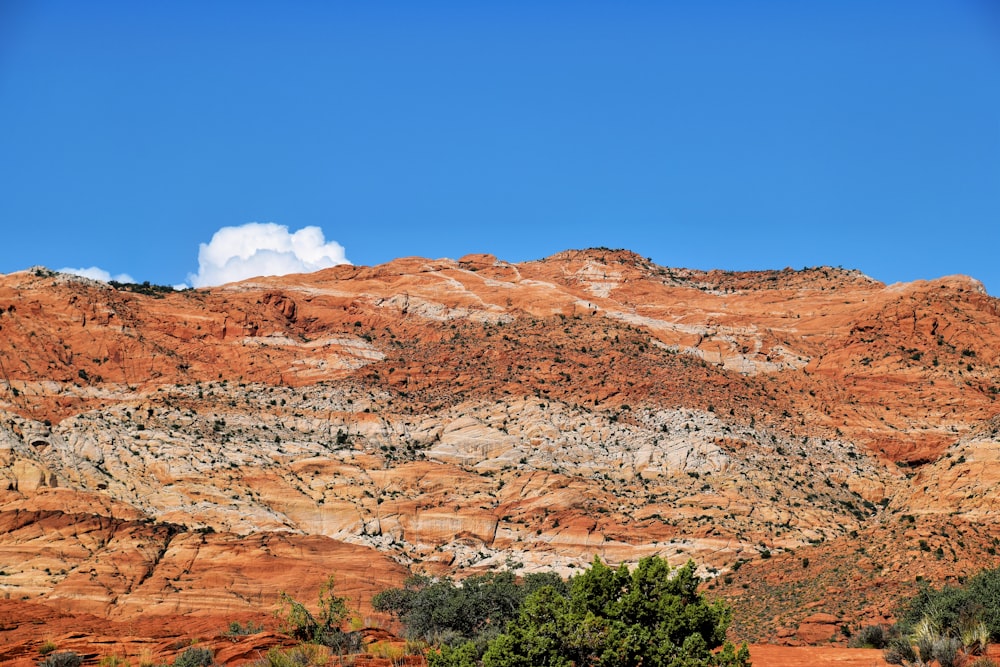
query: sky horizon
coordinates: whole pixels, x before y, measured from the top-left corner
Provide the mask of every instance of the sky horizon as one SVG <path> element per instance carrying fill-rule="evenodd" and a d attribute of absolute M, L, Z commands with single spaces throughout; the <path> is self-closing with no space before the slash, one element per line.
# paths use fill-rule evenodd
<path fill-rule="evenodd" d="M 451 257 L 484 252 L 515 263 L 588 247 L 626 248 L 665 266 L 701 269 L 762 270 L 825 265 L 856 269 L 887 284 L 963 273 L 981 281 L 995 297 L 1000 291 L 1000 8 L 988 0 L 686 2 L 617 4 L 597 2 L 405 3 L 125 2 L 121 1 L 13 0 L 0 4 L 0 274 L 42 265 L 52 269 L 95 269 L 95 276 L 165 284 L 209 284 L 259 274 L 311 270 L 344 262 L 373 266 L 402 256 Z"/>

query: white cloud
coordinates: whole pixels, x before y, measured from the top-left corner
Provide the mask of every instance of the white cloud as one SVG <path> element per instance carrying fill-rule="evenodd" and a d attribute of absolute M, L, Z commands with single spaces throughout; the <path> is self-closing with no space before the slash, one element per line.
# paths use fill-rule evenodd
<path fill-rule="evenodd" d="M 208 244 L 200 244 L 198 274 L 189 274 L 188 279 L 194 287 L 214 286 L 258 276 L 268 276 L 310 272 L 341 264 L 350 264 L 341 245 L 334 241 L 326 241 L 321 227 L 309 226 L 290 234 L 287 226 L 272 223 L 252 223 L 231 227 L 223 227 L 216 232 Z"/>
<path fill-rule="evenodd" d="M 137 282 L 129 275 L 124 273 L 112 276 L 109 272 L 98 267 L 91 267 L 85 268 L 63 268 L 58 270 L 58 272 L 76 275 L 108 283 L 112 280 L 122 283 L 133 283 Z"/>

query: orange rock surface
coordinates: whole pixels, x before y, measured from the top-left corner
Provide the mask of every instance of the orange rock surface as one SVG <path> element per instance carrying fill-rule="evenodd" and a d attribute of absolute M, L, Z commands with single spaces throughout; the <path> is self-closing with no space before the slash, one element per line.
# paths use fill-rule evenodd
<path fill-rule="evenodd" d="M 329 572 L 362 616 L 371 617 L 370 595 L 414 572 L 459 574 L 520 561 L 528 571 L 552 568 L 567 575 L 597 555 L 617 563 L 659 553 L 677 564 L 694 557 L 709 580 L 707 591 L 734 602 L 737 639 L 842 644 L 841 626 L 889 618 L 918 575 L 940 583 L 997 563 L 995 494 L 1000 382 L 1000 303 L 965 276 L 886 286 L 857 272 L 830 268 L 739 273 L 663 268 L 627 251 L 586 250 L 514 265 L 485 254 L 450 260 L 407 258 L 376 267 L 340 266 L 313 274 L 255 279 L 211 289 L 143 294 L 40 269 L 0 277 L 0 594 L 10 601 L 125 623 L 164 618 L 160 626 L 237 618 L 268 618 L 282 589 L 311 600 Z M 836 609 L 809 605 L 836 598 Z"/>

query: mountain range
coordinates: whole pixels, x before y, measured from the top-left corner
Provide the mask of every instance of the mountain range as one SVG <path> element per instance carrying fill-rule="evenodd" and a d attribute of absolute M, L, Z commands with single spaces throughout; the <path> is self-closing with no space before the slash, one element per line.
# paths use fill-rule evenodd
<path fill-rule="evenodd" d="M 891 621 L 899 603 L 926 581 L 939 586 L 1000 563 L 996 484 L 1000 475 L 1000 303 L 968 276 L 886 285 L 855 271 L 831 267 L 745 272 L 665 268 L 626 250 L 588 249 L 515 264 L 484 254 L 452 259 L 403 258 L 375 267 L 339 266 L 310 274 L 258 278 L 208 289 L 176 291 L 155 286 L 108 284 L 37 268 L 0 277 L 0 597 L 0 638 L 21 649 L 37 639 L 12 618 L 146 625 L 160 637 L 241 619 L 268 617 L 281 590 L 310 600 L 329 573 L 365 620 L 377 621 L 370 597 L 413 573 L 454 576 L 506 567 L 571 574 L 597 556 L 614 564 L 657 553 L 676 565 L 694 559 L 710 594 L 732 604 L 736 639 L 796 644 L 837 643 L 862 624 Z"/>

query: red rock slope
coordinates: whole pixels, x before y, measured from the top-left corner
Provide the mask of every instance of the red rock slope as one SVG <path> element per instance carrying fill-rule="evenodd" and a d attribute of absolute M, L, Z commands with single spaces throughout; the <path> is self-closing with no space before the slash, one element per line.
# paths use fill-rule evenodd
<path fill-rule="evenodd" d="M 887 287 L 856 272 L 829 268 L 737 273 L 664 268 L 626 251 L 586 250 L 517 265 L 483 254 L 455 260 L 402 259 L 377 267 L 338 267 L 308 275 L 256 279 L 209 290 L 140 294 L 40 269 L 0 277 L 0 558 L 0 593 L 110 618 L 268 612 L 281 588 L 313 593 L 326 572 L 336 570 L 363 608 L 372 591 L 401 580 L 406 571 L 459 572 L 515 561 L 568 573 L 597 553 L 616 562 L 658 552 L 677 562 L 694 556 L 724 595 L 740 599 L 745 572 L 774 573 L 812 553 L 810 571 L 832 577 L 829 589 L 870 589 L 864 557 L 836 558 L 853 539 L 879 540 L 903 516 L 970 519 L 964 544 L 984 546 L 995 523 L 990 474 L 1000 387 L 1000 304 L 963 276 Z M 837 595 L 854 606 L 828 610 L 770 596 L 771 586 L 743 605 L 774 622 L 742 626 L 797 642 L 794 629 L 811 614 L 880 618 L 904 590 L 888 585 L 886 595 Z M 923 566 L 934 581 L 995 561 L 989 553 L 958 547 L 952 569 L 903 558 L 889 539 L 881 575 L 911 577 Z"/>

